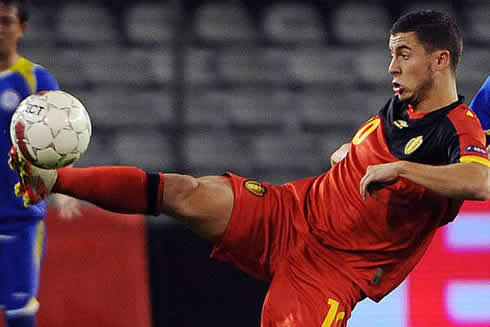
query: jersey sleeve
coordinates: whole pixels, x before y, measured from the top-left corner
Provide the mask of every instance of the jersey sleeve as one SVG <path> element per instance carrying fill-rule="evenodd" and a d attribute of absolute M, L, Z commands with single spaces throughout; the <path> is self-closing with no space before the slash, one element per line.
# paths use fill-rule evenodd
<path fill-rule="evenodd" d="M 485 146 L 485 135 L 482 129 L 480 122 L 472 111 L 465 106 L 459 110 L 453 110 L 448 116 L 456 132 L 448 140 L 448 149 L 449 163 L 470 162 L 474 162 L 482 164 L 490 168 L 490 164 Z"/>
<path fill-rule="evenodd" d="M 41 91 L 48 90 L 58 90 L 60 89 L 58 84 L 56 80 L 46 69 L 41 66 L 37 66 L 35 69 L 36 79 L 37 77 L 37 82 L 36 93 Z"/>
<path fill-rule="evenodd" d="M 475 112 L 478 117 L 487 136 L 487 145 L 490 141 L 490 75 L 482 86 L 470 104 L 470 108 Z"/>

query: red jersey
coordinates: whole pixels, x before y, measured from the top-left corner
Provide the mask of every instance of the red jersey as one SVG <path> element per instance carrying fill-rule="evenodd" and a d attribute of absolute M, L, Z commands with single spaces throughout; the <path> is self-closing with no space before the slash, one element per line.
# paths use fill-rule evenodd
<path fill-rule="evenodd" d="M 350 150 L 346 158 L 324 174 L 315 179 L 311 185 L 306 200 L 306 218 L 313 234 L 326 246 L 337 250 L 338 257 L 333 259 L 338 268 L 359 285 L 367 296 L 378 301 L 402 282 L 424 254 L 437 228 L 453 220 L 461 207 L 462 201 L 447 198 L 419 185 L 402 178 L 395 183 L 377 191 L 377 200 L 370 197 L 364 201 L 360 194 L 360 182 L 368 166 L 401 160 L 436 165 L 444 165 L 460 162 L 477 162 L 490 167 L 485 148 L 485 136 L 476 115 L 460 100 L 449 106 L 432 112 L 422 117 L 413 116 L 407 105 L 398 101 L 398 97 L 394 97 L 383 109 L 360 128 L 352 140 Z"/>

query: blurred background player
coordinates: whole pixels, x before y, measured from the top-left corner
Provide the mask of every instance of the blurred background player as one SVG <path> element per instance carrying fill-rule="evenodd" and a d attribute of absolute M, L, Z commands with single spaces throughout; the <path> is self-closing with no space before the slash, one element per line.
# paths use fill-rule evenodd
<path fill-rule="evenodd" d="M 378 302 L 404 280 L 426 251 L 437 229 L 455 218 L 464 200 L 488 200 L 489 192 L 487 182 L 489 162 L 485 150 L 485 137 L 478 121 L 458 96 L 456 85 L 456 68 L 462 51 L 462 39 L 454 21 L 443 12 L 421 11 L 400 17 L 392 27 L 389 44 L 392 59 L 388 69 L 391 74 L 394 96 L 379 112 L 361 127 L 352 140 L 347 156 L 330 170 L 319 176 L 275 186 L 228 173 L 224 176 L 208 176 L 199 178 L 178 174 L 149 174 L 135 167 L 106 166 L 77 169 L 42 170 L 31 167 L 32 178 L 26 178 L 25 193 L 35 202 L 39 201 L 40 188 L 71 195 L 117 212 L 167 214 L 183 222 L 196 233 L 215 242 L 213 257 L 228 261 L 257 278 L 271 282 L 262 313 L 262 326 L 345 326 L 356 303 L 367 297 Z M 12 166 L 20 173 L 29 173 L 13 148 Z"/>
<path fill-rule="evenodd" d="M 487 79 L 471 102 L 470 107 L 477 115 L 481 123 L 486 135 L 486 140 L 487 150 L 486 148 L 490 160 L 490 76 Z M 490 175 L 487 182 L 490 187 Z"/>
<path fill-rule="evenodd" d="M 12 186 L 17 182 L 17 176 L 11 171 L 6 163 L 8 150 L 12 145 L 9 134 L 10 120 L 18 104 L 26 97 L 33 93 L 45 90 L 59 89 L 58 84 L 51 74 L 42 67 L 20 56 L 17 51 L 18 43 L 25 33 L 29 16 L 29 4 L 27 0 L 0 0 L 0 116 L 1 132 L 0 139 L 0 308 L 3 309 L 7 327 L 35 327 L 35 315 L 39 306 L 36 296 L 39 288 L 40 272 L 40 266 L 43 253 L 45 238 L 45 226 L 43 220 L 45 216 L 47 205 L 45 201 L 26 208 L 22 200 L 14 196 L 11 191 Z M 78 213 L 78 200 L 66 197 L 57 197 L 57 203 L 63 207 L 62 215 L 71 216 Z"/>
<path fill-rule="evenodd" d="M 486 134 L 487 140 L 487 146 L 490 146 L 490 77 L 488 77 L 472 101 L 470 107 L 477 115 L 479 119 Z"/>

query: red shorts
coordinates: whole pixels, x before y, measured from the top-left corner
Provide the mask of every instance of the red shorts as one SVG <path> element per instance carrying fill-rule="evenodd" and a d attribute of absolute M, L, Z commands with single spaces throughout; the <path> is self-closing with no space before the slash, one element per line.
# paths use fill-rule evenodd
<path fill-rule="evenodd" d="M 360 288 L 336 268 L 334 250 L 324 247 L 309 232 L 309 228 L 305 216 L 305 197 L 314 178 L 306 179 L 278 186 L 273 186 L 267 183 L 261 183 L 231 174 L 227 174 L 234 192 L 234 205 L 231 219 L 222 237 L 216 241 L 211 257 L 230 262 L 242 270 L 257 278 L 272 282 L 265 300 L 262 313 L 262 327 L 291 326 L 298 327 L 302 326 L 335 327 L 345 326 L 356 303 L 364 298 Z"/>

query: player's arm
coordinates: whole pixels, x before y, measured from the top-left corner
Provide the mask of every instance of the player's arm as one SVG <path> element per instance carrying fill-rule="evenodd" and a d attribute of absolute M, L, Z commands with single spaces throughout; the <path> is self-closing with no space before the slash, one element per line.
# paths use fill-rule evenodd
<path fill-rule="evenodd" d="M 486 162 L 478 163 L 477 162 L 457 163 L 444 166 L 435 166 L 405 161 L 400 161 L 368 167 L 367 171 L 360 184 L 360 191 L 362 196 L 366 199 L 368 195 L 373 195 L 376 190 L 384 186 L 392 183 L 401 178 L 405 178 L 440 194 L 453 199 L 487 201 L 490 197 L 489 169 L 490 165 L 488 159 Z"/>
<path fill-rule="evenodd" d="M 490 192 L 488 179 L 490 163 L 486 149 L 484 132 L 478 119 L 469 111 L 461 110 L 450 113 L 448 117 L 456 133 L 452 132 L 450 128 L 446 128 L 447 134 L 439 140 L 447 154 L 447 165 L 440 165 L 436 166 L 406 161 L 400 161 L 377 165 L 368 167 L 365 176 L 361 179 L 360 188 L 361 195 L 365 198 L 369 195 L 374 195 L 376 190 L 395 182 L 400 178 L 404 178 L 440 194 L 450 198 L 464 200 L 488 200 Z"/>

